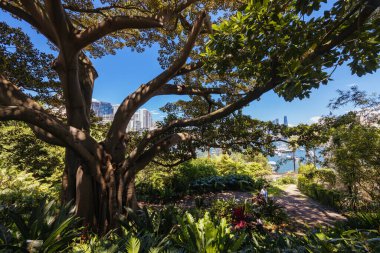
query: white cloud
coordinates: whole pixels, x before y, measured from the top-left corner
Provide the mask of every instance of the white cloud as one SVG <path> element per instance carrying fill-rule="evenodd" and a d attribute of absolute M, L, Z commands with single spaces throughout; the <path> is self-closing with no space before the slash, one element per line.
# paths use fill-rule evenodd
<path fill-rule="evenodd" d="M 352 84 L 349 84 L 346 86 L 350 88 L 356 86 L 358 85 L 355 83 L 350 83 Z"/>
<path fill-rule="evenodd" d="M 160 115 L 161 113 L 159 111 L 155 110 L 152 110 L 150 111 L 152 115 Z"/>
<path fill-rule="evenodd" d="M 321 118 L 321 116 L 314 116 L 310 118 L 309 121 L 311 123 L 317 123 Z"/>

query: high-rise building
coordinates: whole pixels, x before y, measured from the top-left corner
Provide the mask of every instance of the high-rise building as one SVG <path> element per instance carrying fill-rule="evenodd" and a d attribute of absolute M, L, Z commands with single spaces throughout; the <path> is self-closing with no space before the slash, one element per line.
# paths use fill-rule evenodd
<path fill-rule="evenodd" d="M 115 115 L 120 105 L 121 104 L 114 104 L 116 105 L 112 105 L 113 111 L 113 115 Z"/>
<path fill-rule="evenodd" d="M 141 131 L 154 129 L 155 127 L 152 117 L 152 114 L 146 109 L 139 109 L 131 118 L 130 122 L 128 124 L 126 131 Z M 102 118 L 102 122 L 105 123 L 112 122 L 117 111 L 120 105 L 119 104 L 111 105 L 111 103 L 99 101 L 93 98 L 91 108 L 94 112 L 96 116 Z"/>
<path fill-rule="evenodd" d="M 146 109 L 139 109 L 132 117 L 127 127 L 127 131 L 140 131 L 149 130 L 154 128 L 154 122 L 153 124 L 152 114 Z"/>
<path fill-rule="evenodd" d="M 287 126 L 288 126 L 288 120 L 286 114 L 284 117 L 284 125 Z"/>
<path fill-rule="evenodd" d="M 279 119 L 277 118 L 271 122 L 274 124 L 278 124 L 277 125 L 279 124 Z"/>
<path fill-rule="evenodd" d="M 95 99 L 92 99 L 91 108 L 94 112 L 97 117 L 101 117 L 102 118 L 108 115 L 112 115 L 113 113 L 113 108 L 111 104 L 111 103 L 99 101 Z"/>

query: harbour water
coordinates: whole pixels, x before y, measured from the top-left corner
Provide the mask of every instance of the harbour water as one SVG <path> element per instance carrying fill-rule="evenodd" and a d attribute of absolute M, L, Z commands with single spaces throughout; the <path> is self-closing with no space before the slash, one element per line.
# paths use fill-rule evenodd
<path fill-rule="evenodd" d="M 300 148 L 295 151 L 294 155 L 293 152 L 285 146 L 278 146 L 275 156 L 269 156 L 267 157 L 274 170 L 275 171 L 279 173 L 296 172 L 297 172 L 299 167 L 301 163 L 306 163 L 307 156 L 304 148 Z M 323 160 L 320 149 L 318 149 L 315 151 L 317 159 L 319 161 Z M 311 151 L 310 150 L 309 157 L 311 154 L 312 158 L 315 154 Z M 295 167 L 294 165 L 293 154 L 295 157 Z"/>

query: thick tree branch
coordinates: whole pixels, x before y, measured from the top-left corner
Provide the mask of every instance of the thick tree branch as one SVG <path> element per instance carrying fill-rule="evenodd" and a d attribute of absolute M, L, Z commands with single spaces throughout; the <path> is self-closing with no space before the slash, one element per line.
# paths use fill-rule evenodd
<path fill-rule="evenodd" d="M 108 134 L 109 140 L 109 145 L 108 149 L 112 150 L 117 141 L 124 135 L 127 124 L 137 109 L 154 96 L 155 92 L 163 86 L 166 82 L 170 80 L 185 63 L 192 50 L 206 14 L 203 11 L 198 17 L 194 24 L 193 28 L 184 47 L 180 55 L 166 70 L 146 84 L 141 85 L 138 89 L 124 100 L 118 109 Z"/>
<path fill-rule="evenodd" d="M 159 28 L 164 26 L 161 20 L 156 18 L 151 17 L 133 16 L 113 16 L 106 19 L 100 23 L 83 31 L 76 36 L 76 46 L 78 50 L 82 49 L 105 36 L 119 30 L 128 29 L 138 29 Z"/>
<path fill-rule="evenodd" d="M 104 154 L 101 154 L 102 149 L 97 146 L 93 146 L 93 154 L 82 144 L 88 142 L 89 136 L 82 131 L 73 127 L 69 127 L 65 126 L 60 122 L 41 111 L 23 106 L 0 106 L 0 121 L 7 120 L 13 120 L 22 121 L 36 126 L 50 133 L 74 151 L 83 159 L 87 166 L 82 168 L 95 177 L 101 186 L 102 190 L 105 190 L 105 182 L 101 172 L 99 158 Z"/>
<path fill-rule="evenodd" d="M 109 11 L 118 9 L 123 10 L 136 10 L 142 12 L 147 12 L 146 10 L 136 7 L 138 6 L 132 5 L 125 5 L 125 6 L 113 4 L 113 5 L 106 6 L 95 8 L 81 8 L 76 6 L 68 5 L 63 5 L 64 9 L 75 12 L 83 13 L 87 13 L 100 14 L 106 16 L 104 12 L 103 14 L 103 11 Z"/>
<path fill-rule="evenodd" d="M 55 44 L 56 42 L 54 37 L 50 30 L 49 30 L 47 25 L 41 26 L 41 22 L 38 22 L 38 17 L 34 17 L 33 15 L 28 13 L 22 9 L 16 6 L 9 3 L 9 1 L 4 0 L 0 0 L 0 8 L 23 20 L 25 21 L 34 27 L 41 33 L 49 40 L 53 43 Z"/>
<path fill-rule="evenodd" d="M 18 87 L 13 84 L 0 75 L 0 105 L 7 106 L 20 106 L 32 109 L 39 111 L 44 114 L 48 115 L 48 113 L 43 109 L 41 105 L 40 105 L 32 99 L 27 96 L 18 89 Z M 54 134 L 45 129 L 39 129 L 37 125 L 29 125 L 32 129 L 41 140 L 46 141 L 51 144 L 58 145 L 62 145 L 62 141 L 53 138 Z M 97 146 L 97 142 L 88 135 L 87 134 L 86 141 L 84 144 L 94 155 L 96 152 L 95 147 Z M 57 121 L 52 116 L 48 116 L 53 120 Z M 61 123 L 63 128 L 65 126 Z"/>
<path fill-rule="evenodd" d="M 61 49 L 66 47 L 69 45 L 62 45 L 65 44 L 69 44 L 67 43 L 70 38 L 70 25 L 67 19 L 66 14 L 61 3 L 61 0 L 47 0 L 49 1 L 45 1 L 46 9 L 52 24 L 54 26 L 55 36 L 60 39 L 59 40 L 60 47 Z"/>
<path fill-rule="evenodd" d="M 26 122 L 38 127 L 50 133 L 56 137 L 61 141 L 74 150 L 88 163 L 91 164 L 94 159 L 90 152 L 87 151 L 80 143 L 86 140 L 87 136 L 81 131 L 77 129 L 65 127 L 63 124 L 49 116 L 43 112 L 36 109 L 26 107 L 21 105 L 15 106 L 4 106 L 0 105 L 0 120 L 14 120 Z"/>
<path fill-rule="evenodd" d="M 155 155 L 159 153 L 160 152 L 164 151 L 173 146 L 181 142 L 188 141 L 192 139 L 192 135 L 188 133 L 176 133 L 169 136 L 165 137 L 158 141 L 151 147 L 148 150 L 141 154 L 141 156 L 133 164 L 133 169 L 136 173 L 141 170 L 154 159 Z M 125 168 L 130 166 L 132 164 L 129 164 L 128 160 L 124 161 L 122 168 L 123 167 Z"/>
<path fill-rule="evenodd" d="M 202 66 L 203 68 L 204 63 L 200 61 L 193 63 L 183 66 L 175 75 L 175 76 L 179 76 L 184 75 L 193 71 L 200 69 Z"/>
<path fill-rule="evenodd" d="M 222 94 L 224 93 L 222 89 L 220 88 L 212 88 L 194 87 L 190 87 L 183 85 L 166 84 L 160 88 L 155 94 L 156 95 L 199 95 L 203 96 L 213 94 Z"/>
<path fill-rule="evenodd" d="M 22 4 L 24 9 L 32 16 L 36 22 L 37 26 L 35 26 L 36 29 L 42 33 L 50 40 L 54 43 L 56 43 L 57 42 L 53 28 L 52 28 L 50 20 L 46 12 L 44 12 L 37 1 L 31 0 L 19 0 Z"/>

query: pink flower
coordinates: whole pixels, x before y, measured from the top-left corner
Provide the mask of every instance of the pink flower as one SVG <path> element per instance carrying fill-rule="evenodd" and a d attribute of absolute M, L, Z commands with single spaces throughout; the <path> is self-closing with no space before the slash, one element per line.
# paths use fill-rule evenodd
<path fill-rule="evenodd" d="M 241 221 L 237 223 L 234 227 L 234 229 L 243 229 L 247 227 L 247 222 L 243 220 L 241 220 Z"/>

